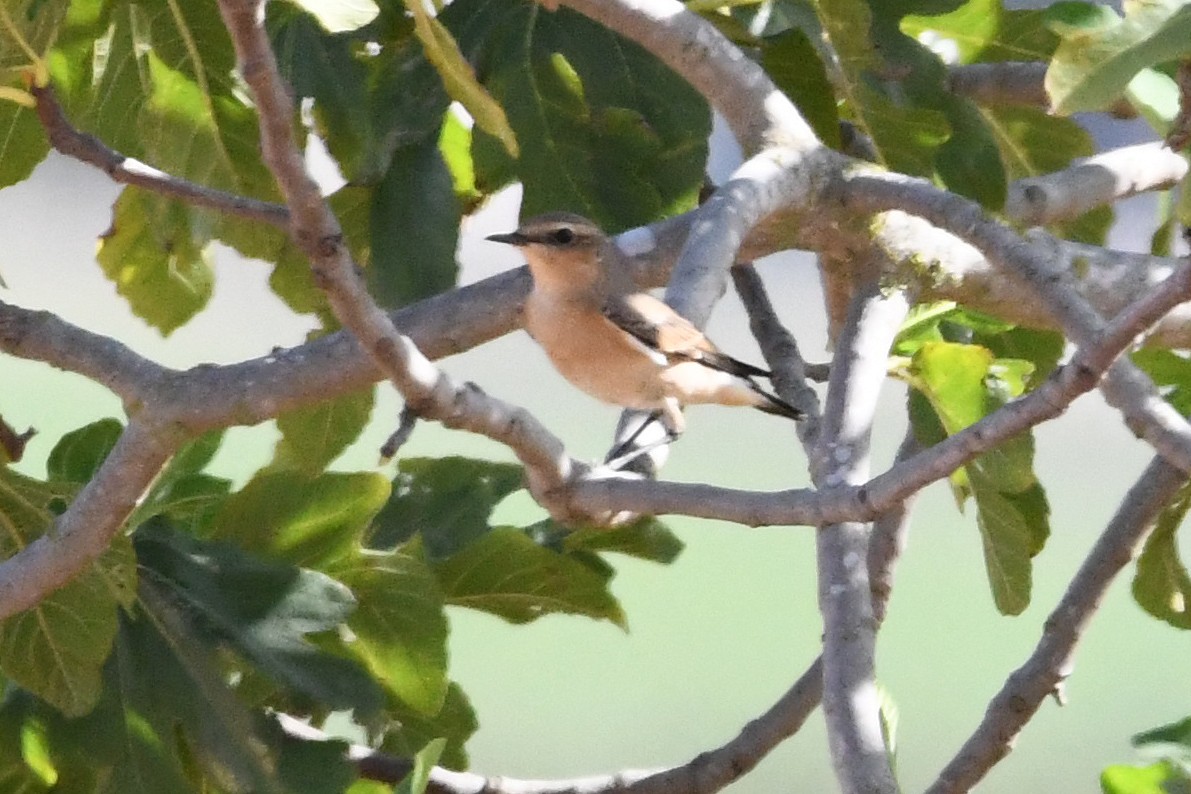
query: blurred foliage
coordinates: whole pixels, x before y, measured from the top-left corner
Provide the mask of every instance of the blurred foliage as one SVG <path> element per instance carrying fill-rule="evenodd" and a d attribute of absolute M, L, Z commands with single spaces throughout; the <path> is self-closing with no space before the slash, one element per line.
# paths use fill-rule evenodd
<path fill-rule="evenodd" d="M 461 458 L 403 459 L 393 475 L 328 470 L 372 417 L 370 389 L 279 416 L 280 438 L 271 461 L 241 488 L 204 471 L 223 441 L 217 432 L 195 440 L 171 460 L 112 544 L 84 573 L 29 611 L 0 624 L 0 668 L 8 684 L 0 708 L 0 790 L 30 792 L 341 792 L 354 777 L 340 742 L 293 739 L 267 715 L 272 708 L 322 723 L 332 711 L 350 715 L 370 744 L 418 761 L 402 790 L 421 791 L 429 764 L 463 768 L 478 718 L 449 669 L 447 607 L 472 608 L 517 624 L 565 613 L 627 626 L 628 618 L 609 589 L 612 553 L 669 564 L 683 544 L 653 518 L 616 530 L 492 524 L 493 509 L 522 486 L 517 466 Z M 268 3 L 266 29 L 299 106 L 300 140 L 321 142 L 338 172 L 329 201 L 378 301 L 396 307 L 454 287 L 459 224 L 496 191 L 516 181 L 524 187 L 523 213 L 573 209 L 616 231 L 690 210 L 703 184 L 712 114 L 703 98 L 650 53 L 567 8 L 551 11 L 529 0 L 454 0 L 435 14 L 420 0 Z M 1096 3 L 1061 2 L 1044 11 L 1007 10 L 998 0 L 738 0 L 722 4 L 704 0 L 690 5 L 755 59 L 831 147 L 862 136 L 879 164 L 936 182 L 997 212 L 1011 180 L 1053 172 L 1094 151 L 1091 139 L 1068 115 L 1128 101 L 1161 134 L 1173 120 L 1171 64 L 1191 53 L 1191 12 L 1175 0 L 1130 4 L 1124 16 Z M 153 0 L 4 0 L 0 19 L 0 188 L 24 180 L 50 151 L 28 88 L 49 80 L 73 124 L 125 155 L 181 178 L 250 198 L 280 200 L 259 153 L 257 113 L 234 74 L 234 52 L 214 3 Z M 211 246 L 219 243 L 272 266 L 271 287 L 291 309 L 333 324 L 323 296 L 286 231 L 127 187 L 113 204 L 111 226 L 97 241 L 97 263 L 134 314 L 165 336 L 203 310 L 215 288 Z M 909 411 L 918 440 L 930 444 L 967 427 L 1039 384 L 1057 366 L 1063 340 L 952 305 L 919 306 L 898 337 L 892 372 L 912 386 Z M 1027 432 L 980 456 L 950 478 L 957 505 L 974 502 L 992 597 L 1002 613 L 1018 614 L 1030 603 L 1033 561 L 1050 534 L 1047 499 L 1034 471 L 1034 442 Z M 44 481 L 0 467 L 0 509 L 6 557 L 42 537 L 118 441 L 123 426 L 111 418 L 63 435 L 49 457 Z M 1191 499 L 1186 493 L 1164 513 L 1139 560 L 1133 589 L 1139 605 L 1172 625 L 1188 629 L 1189 580 L 1175 538 Z M 956 64 L 1045 61 L 1052 109 L 980 106 L 948 90 L 947 70 Z M 1106 792 L 1156 791 L 1187 779 L 1185 724 L 1138 737 L 1137 744 L 1182 748 L 1149 767 L 1113 767 L 1103 773 Z M 1191 365 L 1169 350 L 1135 354 L 1180 410 L 1191 411 Z M 1069 239 L 1102 243 L 1112 211 L 1098 210 L 1052 230 Z M 21 457 L 24 437 L 4 424 L 3 464 Z M 1165 205 L 1165 247 L 1190 190 Z"/>

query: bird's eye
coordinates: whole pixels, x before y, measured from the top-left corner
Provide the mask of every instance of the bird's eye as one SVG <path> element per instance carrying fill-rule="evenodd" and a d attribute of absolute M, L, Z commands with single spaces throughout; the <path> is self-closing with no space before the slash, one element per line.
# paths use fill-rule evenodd
<path fill-rule="evenodd" d="M 549 235 L 549 239 L 554 243 L 561 245 L 568 245 L 574 241 L 576 236 L 572 229 L 567 227 L 563 227 L 552 231 Z"/>

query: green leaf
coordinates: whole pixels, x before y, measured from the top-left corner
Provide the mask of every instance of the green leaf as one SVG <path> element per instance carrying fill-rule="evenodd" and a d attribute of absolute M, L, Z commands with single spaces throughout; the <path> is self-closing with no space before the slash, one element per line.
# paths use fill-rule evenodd
<path fill-rule="evenodd" d="M 395 794 L 423 794 L 426 790 L 429 783 L 430 773 L 441 757 L 446 745 L 446 739 L 439 738 L 430 741 L 425 747 L 414 755 L 414 764 L 413 769 L 398 785 L 395 790 Z"/>
<path fill-rule="evenodd" d="M 949 13 L 931 16 L 907 15 L 899 22 L 902 32 L 920 41 L 929 42 L 936 47 L 947 45 L 954 46 L 959 63 L 1010 61 L 1047 61 L 1058 43 L 1058 36 L 1042 25 L 1043 12 L 1032 10 L 1007 10 L 1001 0 L 970 0 Z"/>
<path fill-rule="evenodd" d="M 1191 506 L 1191 490 L 1184 488 L 1177 499 L 1161 513 L 1153 531 L 1147 539 L 1137 563 L 1137 569 L 1132 586 L 1133 597 L 1146 612 L 1172 626 L 1186 630 L 1191 629 L 1191 577 L 1180 558 L 1177 543 L 1177 531 Z"/>
<path fill-rule="evenodd" d="M 451 174 L 435 139 L 429 139 L 418 144 L 398 148 L 394 151 L 388 172 L 373 194 L 370 219 L 372 259 L 367 272 L 370 291 L 380 304 L 392 307 L 402 306 L 447 290 L 456 284 L 458 269 L 455 255 L 461 218 Z"/>
<path fill-rule="evenodd" d="M 177 329 L 205 306 L 213 290 L 213 275 L 206 249 L 207 240 L 191 226 L 191 211 L 183 204 L 134 187 L 126 187 L 114 205 L 112 225 L 102 236 L 97 258 L 104 271 L 135 314 L 166 335 Z"/>
<path fill-rule="evenodd" d="M 647 51 L 568 8 L 546 13 L 539 5 L 518 0 L 458 0 L 445 7 L 440 19 L 449 27 L 487 89 L 502 104 L 523 152 L 530 153 L 514 162 L 483 128 L 473 131 L 477 186 L 485 192 L 497 189 L 515 176 L 524 184 L 521 213 L 526 216 L 550 210 L 569 209 L 586 215 L 613 232 L 693 208 L 703 179 L 711 117 L 704 99 Z"/>
<path fill-rule="evenodd" d="M 1032 559 L 1041 551 L 1049 534 L 1049 509 L 1045 495 L 1033 471 L 1034 446 L 1031 434 L 1022 433 L 981 454 L 952 477 L 952 486 L 960 506 L 969 494 L 975 498 L 985 557 L 985 562 L 996 605 L 1005 614 L 1020 614 L 1030 602 Z M 952 434 L 972 424 L 1025 390 L 1034 371 L 1033 363 L 1019 359 L 996 359 L 991 349 L 978 345 L 925 341 L 915 351 L 910 366 L 910 380 L 926 399 L 937 416 L 938 428 L 925 421 L 923 405 L 911 402 L 911 414 L 919 437 L 936 435 L 941 431 Z M 1024 341 L 1019 339 L 1008 342 L 1011 347 Z M 1041 354 L 1049 359 L 1054 350 Z"/>
<path fill-rule="evenodd" d="M 375 388 L 371 386 L 357 392 L 282 414 L 276 420 L 281 437 L 276 446 L 270 468 L 281 470 L 289 469 L 312 477 L 318 475 L 358 437 L 370 418 L 374 402 Z"/>
<path fill-rule="evenodd" d="M 476 184 L 475 168 L 471 153 L 472 141 L 471 129 L 467 126 L 453 113 L 449 113 L 445 117 L 439 141 L 439 147 L 444 161 L 450 174 L 457 204 L 457 210 L 467 215 L 479 206 L 482 196 Z"/>
<path fill-rule="evenodd" d="M 1013 180 L 1041 176 L 1066 168 L 1076 159 L 1094 154 L 1094 145 L 1087 131 L 1075 121 L 1046 113 L 1039 109 L 1027 107 L 999 106 L 982 108 L 981 112 L 995 138 L 1009 178 Z M 1110 206 L 1091 211 L 1079 218 L 1055 224 L 1052 228 L 1061 237 L 1091 244 L 1103 244 L 1113 215 Z"/>
<path fill-rule="evenodd" d="M 395 719 L 392 729 L 386 734 L 381 747 L 383 751 L 404 757 L 413 756 L 430 742 L 442 737 L 448 741 L 437 763 L 446 768 L 456 770 L 468 769 L 468 760 L 464 747 L 466 741 L 478 728 L 478 722 L 470 703 L 458 684 L 452 682 L 449 686 L 441 708 L 435 715 L 428 717 L 413 710 L 402 702 L 391 702 L 389 708 Z"/>
<path fill-rule="evenodd" d="M 1109 9 L 1091 4 L 1066 2 L 1057 3 L 1047 12 L 1047 22 L 1064 39 L 1056 51 L 1046 76 L 1046 87 L 1054 112 L 1064 114 L 1103 109 L 1122 96 L 1129 83 L 1144 69 L 1191 54 L 1191 7 L 1178 0 L 1149 0 L 1128 4 L 1125 18 L 1120 19 Z"/>
<path fill-rule="evenodd" d="M 872 8 L 862 0 L 817 0 L 813 3 L 827 39 L 837 52 L 843 80 L 837 85 L 847 116 L 875 145 L 882 165 L 904 173 L 925 176 L 934 175 L 936 151 L 950 135 L 950 127 L 944 114 L 936 110 L 917 107 L 899 95 L 898 89 L 888 92 L 877 76 L 885 71 L 870 33 L 873 29 L 873 12 L 882 10 Z"/>
<path fill-rule="evenodd" d="M 448 687 L 446 672 L 448 631 L 442 594 L 432 572 L 420 558 L 400 551 L 383 553 L 364 553 L 351 563 L 335 569 L 337 579 L 351 589 L 359 604 L 346 623 L 356 638 L 350 646 L 363 660 L 373 675 L 388 691 L 410 707 L 428 717 L 437 714 L 443 707 Z"/>
<path fill-rule="evenodd" d="M 1161 762 L 1142 767 L 1123 765 L 1112 765 L 1104 769 L 1100 779 L 1101 789 L 1104 794 L 1170 794 L 1191 781 L 1186 774 L 1181 774 L 1177 768 L 1168 762 Z"/>
<path fill-rule="evenodd" d="M 494 529 L 445 560 L 437 562 L 434 567 L 448 603 L 492 613 L 512 623 L 526 623 L 550 613 L 577 614 L 610 621 L 623 628 L 628 625 L 619 605 L 607 588 L 607 579 L 579 561 L 536 544 L 520 529 L 505 527 Z"/>
<path fill-rule="evenodd" d="M 99 420 L 84 427 L 64 434 L 49 454 L 46 465 L 49 480 L 62 483 L 85 484 L 90 480 L 117 441 L 123 430 L 123 425 L 116 419 L 108 418 Z"/>
<path fill-rule="evenodd" d="M 1049 534 L 1048 517 L 1050 511 L 1040 484 L 1018 494 L 1001 490 L 997 483 L 976 472 L 970 472 L 970 480 L 978 510 L 977 519 L 981 534 L 988 577 L 998 610 L 1007 615 L 1019 615 L 1029 604 L 1032 587 L 1032 558 L 1041 551 Z"/>
<path fill-rule="evenodd" d="M 307 636 L 334 630 L 343 625 L 357 604 L 347 587 L 318 572 L 254 558 L 233 547 L 222 544 L 202 542 L 156 523 L 144 526 L 135 536 L 138 560 L 157 587 L 194 617 L 193 630 L 234 648 L 274 680 L 333 709 L 354 709 L 365 715 L 377 712 L 382 698 L 375 684 L 355 662 L 326 653 L 310 642 Z"/>
<path fill-rule="evenodd" d="M 202 472 L 220 446 L 223 430 L 215 430 L 207 433 L 184 446 L 170 461 L 154 481 L 149 493 L 136 508 L 126 524 L 131 530 L 153 516 L 164 515 L 176 526 L 189 530 L 194 534 L 203 534 L 210 519 L 230 491 L 231 481 Z"/>
<path fill-rule="evenodd" d="M 839 116 L 833 89 L 818 53 L 805 33 L 800 30 L 792 28 L 762 43 L 762 66 L 782 92 L 795 103 L 821 140 L 829 146 L 840 148 Z"/>
<path fill-rule="evenodd" d="M 448 94 L 463 106 L 482 130 L 501 141 L 509 155 L 515 158 L 520 155 L 517 137 L 503 109 L 478 82 L 470 64 L 466 60 L 450 32 L 439 19 L 430 15 L 421 0 L 405 0 L 405 7 L 414 19 L 415 33 L 422 44 L 427 58 L 436 68 L 443 80 Z"/>
<path fill-rule="evenodd" d="M 213 649 L 207 632 L 196 623 L 196 616 L 147 576 L 141 594 L 143 609 L 139 620 L 122 619 L 116 652 L 105 670 L 105 697 L 93 713 L 84 719 L 50 723 L 50 737 L 60 757 L 67 755 L 60 766 L 66 790 L 102 794 L 148 791 L 164 794 L 186 794 L 199 790 L 326 794 L 342 791 L 354 775 L 343 754 L 343 742 L 307 743 L 284 736 L 273 719 L 251 712 L 227 685 L 226 667 Z"/>
<path fill-rule="evenodd" d="M 44 160 L 50 148 L 45 132 L 33 110 L 0 98 L 0 188 L 11 186 L 29 177 L 35 167 Z"/>
<path fill-rule="evenodd" d="M 449 557 L 490 530 L 489 517 L 494 507 L 508 495 L 522 486 L 521 466 L 457 457 L 436 458 L 401 459 L 388 502 L 377 516 L 368 545 L 374 548 L 392 548 L 420 533 L 431 560 Z"/>
<path fill-rule="evenodd" d="M 582 528 L 569 532 L 563 537 L 562 548 L 568 552 L 580 551 L 595 552 L 616 552 L 640 559 L 666 564 L 673 562 L 685 546 L 683 542 L 663 523 L 655 518 L 646 517 L 627 525 L 611 529 L 599 527 Z"/>
<path fill-rule="evenodd" d="M 372 0 L 289 0 L 310 14 L 329 32 L 336 33 L 357 29 L 371 22 L 380 11 Z"/>
<path fill-rule="evenodd" d="M 1131 742 L 1134 746 L 1141 747 L 1152 745 L 1174 745 L 1191 751 L 1191 716 L 1182 720 L 1140 733 L 1132 737 Z"/>
<path fill-rule="evenodd" d="M 82 715 L 93 707 L 100 695 L 100 670 L 110 650 L 116 630 L 116 606 L 129 605 L 136 588 L 136 565 L 127 538 L 118 535 L 99 559 L 64 586 L 42 599 L 36 606 L 0 623 L 0 670 L 13 681 L 25 687 L 67 715 Z M 5 468 L 0 469 L 0 523 L 7 531 L 2 540 L 3 557 L 8 557 L 47 532 L 53 519 L 73 494 L 74 485 L 40 482 Z"/>
<path fill-rule="evenodd" d="M 294 564 L 321 567 L 349 557 L 357 547 L 360 536 L 389 496 L 389 482 L 381 475 L 366 473 L 326 473 L 312 479 L 296 471 L 269 471 L 257 475 L 238 492 L 229 496 L 213 520 L 212 539 L 234 542 L 245 551 L 284 560 Z"/>
<path fill-rule="evenodd" d="M 1133 362 L 1149 375 L 1160 388 L 1163 395 L 1172 406 L 1184 416 L 1191 415 L 1191 361 L 1182 354 L 1169 350 L 1148 347 L 1134 351 L 1131 355 Z"/>

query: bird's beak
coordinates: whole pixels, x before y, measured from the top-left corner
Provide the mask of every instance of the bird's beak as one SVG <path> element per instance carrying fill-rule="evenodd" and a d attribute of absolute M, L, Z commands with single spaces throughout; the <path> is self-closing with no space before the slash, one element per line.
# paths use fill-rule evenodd
<path fill-rule="evenodd" d="M 485 238 L 486 240 L 517 246 L 523 246 L 529 243 L 529 239 L 522 233 L 515 231 L 514 232 L 490 235 Z"/>

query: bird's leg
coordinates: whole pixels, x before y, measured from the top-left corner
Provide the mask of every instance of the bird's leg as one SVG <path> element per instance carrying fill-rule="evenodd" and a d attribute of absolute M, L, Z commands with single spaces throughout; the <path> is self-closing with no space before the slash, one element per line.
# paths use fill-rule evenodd
<path fill-rule="evenodd" d="M 651 423 L 661 419 L 661 410 L 655 410 L 647 415 L 633 431 L 629 437 L 611 450 L 605 458 L 604 464 L 612 468 L 619 468 L 614 462 L 624 463 L 642 454 L 640 450 L 632 451 L 632 456 L 622 462 L 620 458 L 624 457 L 631 449 L 634 443 Z M 642 448 L 646 450 L 656 448 L 657 443 Z M 666 438 L 666 444 L 671 439 Z"/>
<path fill-rule="evenodd" d="M 681 433 L 668 422 L 664 411 L 654 411 L 648 415 L 632 433 L 629 438 L 617 446 L 605 459 L 605 466 L 612 470 L 622 470 L 630 463 L 676 440 Z M 649 442 L 634 450 L 633 445 L 640 437 L 645 429 L 655 422 L 660 424 L 665 434 Z"/>

